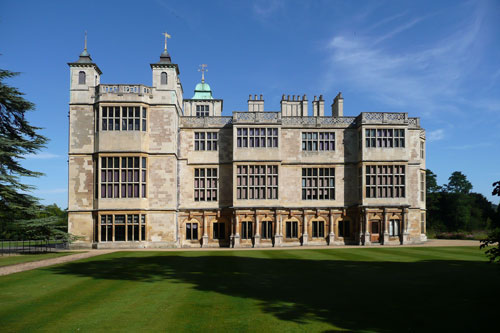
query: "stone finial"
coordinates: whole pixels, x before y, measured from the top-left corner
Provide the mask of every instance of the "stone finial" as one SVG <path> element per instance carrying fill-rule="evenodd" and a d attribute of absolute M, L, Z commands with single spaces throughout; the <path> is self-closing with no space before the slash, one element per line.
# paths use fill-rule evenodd
<path fill-rule="evenodd" d="M 307 100 L 307 98 L 306 94 L 304 94 L 302 99 L 305 100 Z"/>
<path fill-rule="evenodd" d="M 252 100 L 252 96 L 253 95 L 249 94 L 249 100 Z"/>
<path fill-rule="evenodd" d="M 320 101 L 323 101 L 323 95 L 320 95 L 319 98 Z"/>
<path fill-rule="evenodd" d="M 264 95 L 260 94 L 260 100 L 263 100 L 263 96 Z"/>
<path fill-rule="evenodd" d="M 282 100 L 285 100 L 285 94 L 282 95 Z"/>

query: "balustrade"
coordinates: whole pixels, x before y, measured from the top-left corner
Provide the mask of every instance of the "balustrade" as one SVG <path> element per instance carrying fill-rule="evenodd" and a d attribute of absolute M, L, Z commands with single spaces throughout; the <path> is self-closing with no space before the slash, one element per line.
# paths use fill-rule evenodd
<path fill-rule="evenodd" d="M 134 85 L 114 84 L 102 84 L 98 86 L 98 93 L 101 94 L 151 94 L 153 88 L 142 85 Z"/>

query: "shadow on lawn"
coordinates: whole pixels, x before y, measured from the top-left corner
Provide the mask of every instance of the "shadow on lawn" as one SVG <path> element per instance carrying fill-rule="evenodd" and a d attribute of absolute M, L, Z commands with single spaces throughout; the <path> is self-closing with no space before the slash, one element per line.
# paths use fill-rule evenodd
<path fill-rule="evenodd" d="M 56 273 L 104 279 L 152 282 L 166 280 L 193 284 L 196 290 L 216 292 L 236 297 L 257 299 L 263 311 L 283 320 L 301 323 L 309 320 L 326 322 L 347 330 L 398 331 L 476 331 L 480 328 L 492 327 L 498 311 L 500 269 L 484 262 L 438 260 L 414 262 L 370 262 L 327 260 L 271 259 L 246 257 L 214 256 L 185 257 L 173 254 L 138 257 L 122 257 L 67 264 L 46 269 Z"/>

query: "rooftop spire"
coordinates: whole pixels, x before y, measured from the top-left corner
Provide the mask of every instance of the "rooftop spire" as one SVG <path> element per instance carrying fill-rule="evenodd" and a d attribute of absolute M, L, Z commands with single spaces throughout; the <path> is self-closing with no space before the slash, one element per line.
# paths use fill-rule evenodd
<path fill-rule="evenodd" d="M 167 39 L 172 37 L 171 36 L 171 35 L 166 32 L 165 32 L 161 34 L 165 36 L 164 52 L 165 53 L 167 53 Z"/>
<path fill-rule="evenodd" d="M 87 31 L 85 31 L 84 46 L 84 51 L 87 51 Z"/>
<path fill-rule="evenodd" d="M 87 50 L 87 31 L 85 31 L 84 44 L 84 49 L 80 55 L 78 62 L 86 62 L 91 63 L 92 61 L 90 55 Z"/>
<path fill-rule="evenodd" d="M 205 71 L 209 71 L 208 70 L 207 68 L 206 70 L 207 64 L 202 64 L 198 66 L 201 68 L 197 70 L 202 73 L 202 77 L 201 82 L 203 83 L 205 82 L 204 73 Z"/>

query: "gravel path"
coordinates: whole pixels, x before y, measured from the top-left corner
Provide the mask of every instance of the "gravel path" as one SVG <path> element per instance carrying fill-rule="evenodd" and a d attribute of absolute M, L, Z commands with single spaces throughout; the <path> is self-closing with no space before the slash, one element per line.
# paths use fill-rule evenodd
<path fill-rule="evenodd" d="M 114 252 L 117 250 L 93 250 L 83 253 L 78 253 L 71 255 L 48 259 L 18 264 L 8 266 L 0 267 L 0 276 L 7 275 L 19 272 L 25 271 L 57 264 L 69 262 L 81 259 L 83 259 L 108 253 Z"/>
<path fill-rule="evenodd" d="M 313 249 L 331 249 L 354 248 L 358 248 L 381 247 L 381 245 L 365 246 L 355 246 L 336 246 L 332 247 L 326 246 L 313 246 L 291 247 L 261 248 L 239 248 L 235 249 L 231 248 L 190 248 L 160 249 L 156 248 L 144 249 L 110 249 L 90 250 L 84 253 L 77 253 L 73 255 L 69 255 L 55 258 L 0 267 L 0 276 L 7 275 L 15 273 L 34 269 L 73 261 L 110 253 L 120 251 L 205 251 L 210 251 L 255 250 L 290 250 Z M 426 243 L 420 244 L 402 245 L 405 247 L 433 247 L 456 246 L 472 246 L 479 247 L 479 241 L 469 240 L 447 240 L 429 239 Z M 402 247 L 401 245 L 387 246 L 382 247 Z"/>

